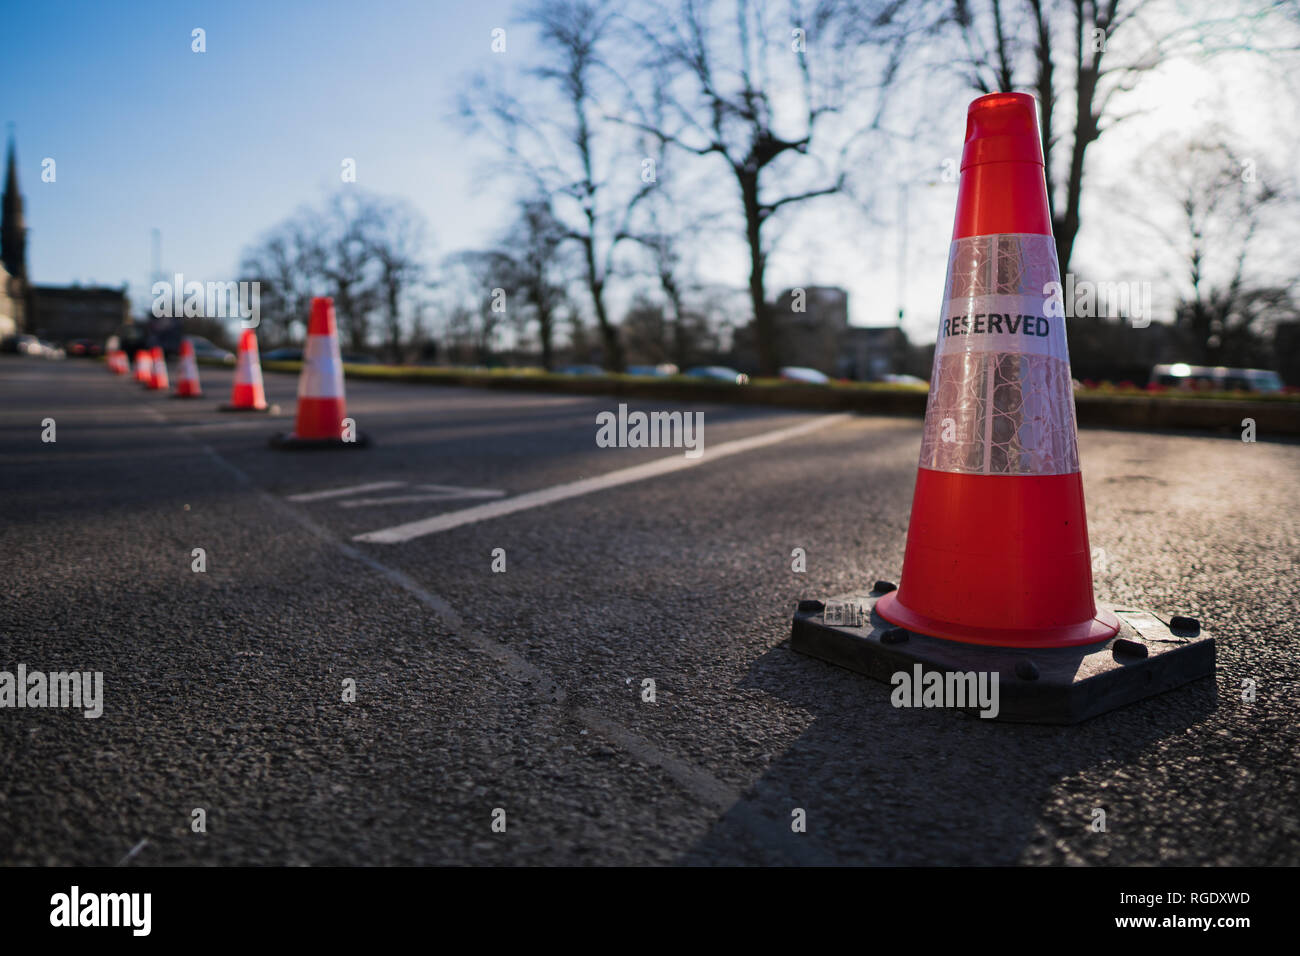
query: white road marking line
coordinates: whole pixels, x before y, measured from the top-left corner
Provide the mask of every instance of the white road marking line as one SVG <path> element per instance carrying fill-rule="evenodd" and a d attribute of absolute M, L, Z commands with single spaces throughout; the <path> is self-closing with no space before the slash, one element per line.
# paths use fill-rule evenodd
<path fill-rule="evenodd" d="M 499 490 L 477 489 L 458 489 L 453 491 L 447 490 L 421 494 L 400 495 L 376 498 L 365 498 L 339 502 L 339 507 L 351 508 L 433 501 L 448 501 L 481 498 L 501 498 L 507 493 Z"/>
<path fill-rule="evenodd" d="M 350 495 L 405 486 L 408 483 L 401 481 L 380 481 L 354 486 L 287 496 L 286 501 L 301 502 L 322 500 Z"/>
<path fill-rule="evenodd" d="M 510 498 L 354 536 L 353 541 L 390 544 L 401 542 L 603 490 L 667 474 L 732 455 L 774 444 L 848 420 L 852 415 L 842 413 L 818 417 L 808 422 L 707 448 L 703 457 L 692 459 L 678 455 L 623 469 L 602 475 L 531 492 Z"/>
<path fill-rule="evenodd" d="M 507 492 L 497 489 L 483 489 L 433 484 L 424 484 L 415 486 L 423 490 L 438 492 L 459 497 L 497 497 L 504 496 Z"/>

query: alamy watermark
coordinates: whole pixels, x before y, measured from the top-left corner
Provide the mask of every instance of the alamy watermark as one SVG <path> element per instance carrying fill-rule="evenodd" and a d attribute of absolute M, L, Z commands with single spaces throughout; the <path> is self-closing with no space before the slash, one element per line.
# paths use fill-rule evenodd
<path fill-rule="evenodd" d="M 186 282 L 183 273 L 176 273 L 172 282 L 164 281 L 155 282 L 151 289 L 153 296 L 152 313 L 155 318 L 239 318 L 243 328 L 257 328 L 260 323 L 260 281 Z"/>
<path fill-rule="evenodd" d="M 1145 328 L 1150 325 L 1152 313 L 1152 291 L 1150 282 L 1095 282 L 1088 280 L 1076 280 L 1074 274 L 1066 273 L 1063 283 L 1047 282 L 1042 291 L 1048 297 L 1044 303 L 1044 312 L 1047 317 L 1089 318 L 1094 317 L 1126 317 L 1134 328 Z"/>
<path fill-rule="evenodd" d="M 103 711 L 103 672 L 58 672 L 28 671 L 25 664 L 17 664 L 16 672 L 0 671 L 0 708 L 81 708 L 85 718 L 99 718 Z"/>
<path fill-rule="evenodd" d="M 83 892 L 78 885 L 72 885 L 68 893 L 57 893 L 51 896 L 50 924 L 54 927 L 68 928 L 89 927 L 117 927 L 130 928 L 134 936 L 148 936 L 151 931 L 151 892 L 103 893 Z"/>
<path fill-rule="evenodd" d="M 704 412 L 653 412 L 635 411 L 629 413 L 627 405 L 620 403 L 617 413 L 610 411 L 599 412 L 596 417 L 597 430 L 596 445 L 602 448 L 650 448 L 669 447 L 685 449 L 684 456 L 689 459 L 700 459 L 704 450 Z"/>
<path fill-rule="evenodd" d="M 996 718 L 999 712 L 999 672 L 955 672 L 924 671 L 922 664 L 916 663 L 911 673 L 899 670 L 893 674 L 890 681 L 894 688 L 889 699 L 895 708 L 908 707 L 973 709 L 978 707 L 981 718 Z"/>

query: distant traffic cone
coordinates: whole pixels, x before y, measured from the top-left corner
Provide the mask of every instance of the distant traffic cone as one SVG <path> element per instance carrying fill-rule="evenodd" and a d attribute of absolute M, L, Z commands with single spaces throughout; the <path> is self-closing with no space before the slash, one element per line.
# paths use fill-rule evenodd
<path fill-rule="evenodd" d="M 135 381 L 147 385 L 151 383 L 152 378 L 151 359 L 151 355 L 149 351 L 145 349 L 139 349 L 136 354 Z"/>
<path fill-rule="evenodd" d="M 986 706 L 981 690 L 980 714 L 1006 720 L 1069 724 L 1214 673 L 1215 646 L 1194 619 L 1172 616 L 1167 625 L 1149 611 L 1101 608 L 1095 603 L 1059 270 L 1052 232 L 1035 100 L 1027 94 L 999 93 L 976 98 L 969 106 L 955 221 L 900 586 L 886 581 L 827 601 L 800 601 L 792 626 L 792 648 L 895 684 L 893 706 L 972 706 L 953 678 L 988 678 L 993 704 Z"/>
<path fill-rule="evenodd" d="M 201 391 L 198 370 L 194 348 L 190 339 L 184 338 L 181 345 L 179 359 L 180 365 L 178 382 L 173 397 L 178 398 L 201 397 Z"/>
<path fill-rule="evenodd" d="M 241 336 L 230 403 L 220 406 L 220 410 L 232 412 L 265 412 L 272 411 L 265 398 L 263 382 L 256 336 L 253 329 L 248 328 L 243 331 Z"/>
<path fill-rule="evenodd" d="M 166 391 L 169 387 L 169 382 L 164 352 L 162 348 L 157 346 L 152 349 L 151 364 L 151 378 L 148 388 L 152 390 Z"/>
<path fill-rule="evenodd" d="M 113 358 L 112 369 L 115 374 L 120 375 L 126 375 L 130 373 L 129 361 L 125 351 L 118 349 L 112 353 Z"/>
<path fill-rule="evenodd" d="M 291 434 L 273 436 L 271 444 L 279 448 L 313 448 L 363 446 L 370 442 L 367 437 L 357 433 L 354 422 L 347 418 L 342 364 L 332 299 L 318 297 L 313 300 L 298 389 L 298 405 L 295 426 Z"/>

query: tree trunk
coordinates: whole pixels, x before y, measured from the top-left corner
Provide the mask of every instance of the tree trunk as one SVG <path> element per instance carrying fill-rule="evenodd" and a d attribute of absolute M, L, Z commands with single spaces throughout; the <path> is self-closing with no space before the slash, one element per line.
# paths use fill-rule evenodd
<path fill-rule="evenodd" d="M 758 174 L 741 167 L 735 167 L 744 207 L 746 224 L 746 238 L 750 253 L 749 290 L 754 317 L 753 321 L 759 374 L 772 378 L 777 374 L 778 360 L 772 316 L 767 304 L 765 289 L 765 256 L 763 252 L 761 231 L 763 219 L 759 198 Z"/>
<path fill-rule="evenodd" d="M 604 298 L 604 279 L 600 276 L 596 260 L 594 241 L 588 236 L 583 239 L 587 276 L 587 282 L 604 348 L 604 367 L 609 370 L 619 372 L 624 371 L 625 363 L 617 329 L 610 322 Z"/>
<path fill-rule="evenodd" d="M 684 306 L 680 288 L 671 272 L 663 271 L 660 277 L 661 284 L 669 303 L 672 313 L 673 335 L 671 353 L 673 361 L 681 369 L 687 365 L 687 349 Z"/>
<path fill-rule="evenodd" d="M 537 310 L 542 367 L 549 372 L 553 366 L 553 317 L 550 308 L 541 301 L 535 301 L 534 304 Z"/>
<path fill-rule="evenodd" d="M 1088 146 L 1099 137 L 1098 119 L 1093 112 L 1093 102 L 1100 73 L 1101 52 L 1095 53 L 1091 62 L 1084 62 L 1086 37 L 1092 31 L 1080 14 L 1076 22 L 1076 100 L 1074 132 L 1064 206 L 1053 219 L 1053 227 L 1062 277 L 1068 272 L 1074 243 L 1080 227 L 1080 203 L 1085 156 Z"/>

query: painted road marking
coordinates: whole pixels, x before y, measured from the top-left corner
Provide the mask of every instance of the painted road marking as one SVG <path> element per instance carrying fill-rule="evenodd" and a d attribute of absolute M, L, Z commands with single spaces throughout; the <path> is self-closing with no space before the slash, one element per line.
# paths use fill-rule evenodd
<path fill-rule="evenodd" d="M 300 502 L 315 501 L 400 487 L 404 486 L 407 482 L 399 481 L 383 481 L 335 489 L 287 496 L 287 501 Z"/>
<path fill-rule="evenodd" d="M 450 486 L 416 486 L 429 490 L 424 493 L 365 498 L 338 502 L 339 507 L 351 508 L 433 501 L 447 501 L 482 498 L 500 498 L 506 495 L 505 491 L 493 489 L 458 488 Z"/>
<path fill-rule="evenodd" d="M 721 458 L 774 444 L 848 420 L 852 415 L 841 413 L 816 418 L 799 425 L 763 433 L 749 438 L 732 441 L 708 448 L 703 457 L 692 459 L 679 455 L 623 469 L 599 476 L 559 485 L 510 498 L 354 536 L 353 541 L 390 544 L 401 542 L 603 490 L 671 473 Z"/>

